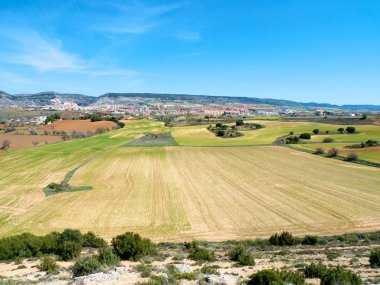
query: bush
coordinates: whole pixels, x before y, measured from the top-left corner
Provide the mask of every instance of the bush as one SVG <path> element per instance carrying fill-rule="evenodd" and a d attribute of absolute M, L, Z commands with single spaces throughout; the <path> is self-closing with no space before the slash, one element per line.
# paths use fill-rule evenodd
<path fill-rule="evenodd" d="M 149 239 L 145 239 L 141 238 L 139 234 L 129 232 L 122 235 L 120 235 L 112 239 L 112 244 L 114 251 L 121 259 L 126 260 L 131 260 L 135 261 L 145 256 L 154 254 L 156 253 L 155 246 Z"/>
<path fill-rule="evenodd" d="M 296 238 L 294 238 L 289 232 L 283 231 L 279 236 L 277 233 L 273 235 L 269 238 L 269 243 L 272 245 L 282 246 L 286 246 L 295 245 L 297 242 Z"/>
<path fill-rule="evenodd" d="M 42 248 L 41 249 L 42 253 L 47 254 L 56 253 L 59 246 L 59 241 L 60 233 L 56 232 L 51 232 L 53 233 L 48 234 L 45 236 L 43 238 Z"/>
<path fill-rule="evenodd" d="M 185 243 L 185 247 L 188 249 L 189 253 L 189 254 L 188 258 L 197 261 L 202 261 L 200 262 L 210 261 L 214 261 L 215 259 L 215 257 L 213 253 L 205 248 L 199 247 L 197 243 L 193 242 L 191 243 Z"/>
<path fill-rule="evenodd" d="M 347 160 L 350 161 L 354 161 L 358 159 L 358 155 L 355 153 L 349 153 L 347 156 Z"/>
<path fill-rule="evenodd" d="M 319 129 L 314 129 L 313 132 L 315 134 L 319 134 L 320 130 L 319 132 Z"/>
<path fill-rule="evenodd" d="M 135 270 L 140 273 L 141 277 L 145 278 L 150 277 L 153 271 L 151 266 L 149 265 L 144 264 L 140 264 L 135 267 Z"/>
<path fill-rule="evenodd" d="M 103 246 L 105 247 L 100 248 L 98 253 L 97 256 L 98 259 L 101 264 L 109 266 L 114 266 L 119 264 L 120 262 L 120 258 L 116 255 L 114 253 L 111 247 L 107 246 Z"/>
<path fill-rule="evenodd" d="M 219 274 L 218 270 L 219 266 L 215 265 L 205 265 L 200 269 L 201 273 L 205 274 L 216 275 L 218 275 Z"/>
<path fill-rule="evenodd" d="M 371 267 L 375 268 L 380 267 L 380 249 L 375 249 L 371 251 L 370 255 L 369 260 Z"/>
<path fill-rule="evenodd" d="M 301 139 L 311 139 L 311 135 L 308 133 L 302 133 L 300 136 Z"/>
<path fill-rule="evenodd" d="M 353 272 L 349 270 L 346 270 L 339 266 L 335 268 L 331 268 L 326 271 L 326 274 L 321 277 L 321 285 L 334 285 L 338 284 L 353 285 L 358 285 L 362 284 L 362 281 L 358 275 Z"/>
<path fill-rule="evenodd" d="M 57 253 L 60 257 L 62 260 L 66 261 L 71 260 L 80 256 L 82 245 L 72 241 L 64 241 L 59 247 L 57 251 Z"/>
<path fill-rule="evenodd" d="M 323 148 L 316 148 L 315 154 L 324 154 L 324 152 L 325 152 Z"/>
<path fill-rule="evenodd" d="M 74 277 L 83 276 L 95 273 L 100 271 L 101 265 L 101 264 L 97 258 L 93 256 L 89 256 L 91 257 L 86 257 L 78 260 L 74 265 L 72 271 L 73 269 L 73 275 Z"/>
<path fill-rule="evenodd" d="M 327 267 L 321 263 L 315 264 L 316 263 L 312 263 L 309 265 L 305 265 L 302 270 L 306 278 L 321 278 L 325 275 L 327 271 Z"/>
<path fill-rule="evenodd" d="M 229 252 L 229 256 L 231 260 L 236 262 L 238 265 L 245 266 L 251 266 L 255 265 L 255 261 L 254 258 L 251 253 L 249 253 L 246 249 L 246 248 L 241 245 L 239 245 L 237 246 Z"/>
<path fill-rule="evenodd" d="M 319 238 L 316 236 L 315 236 L 308 235 L 304 237 L 302 241 L 302 244 L 307 245 L 315 245 L 319 243 Z"/>
<path fill-rule="evenodd" d="M 289 136 L 285 138 L 286 145 L 287 144 L 297 144 L 299 141 L 299 137 L 297 136 Z"/>
<path fill-rule="evenodd" d="M 101 248 L 106 246 L 107 245 L 106 241 L 101 238 L 97 236 L 92 232 L 89 232 L 83 235 L 83 244 L 82 242 L 83 247 L 97 248 Z"/>
<path fill-rule="evenodd" d="M 296 271 L 286 270 L 288 269 L 284 269 L 279 271 L 278 272 L 278 273 L 283 281 L 287 284 L 297 285 L 301 285 L 305 284 L 305 276 L 301 273 Z"/>
<path fill-rule="evenodd" d="M 346 132 L 350 134 L 352 134 L 356 132 L 356 131 L 355 127 L 350 126 L 346 128 Z"/>
<path fill-rule="evenodd" d="M 82 245 L 84 240 L 82 235 L 80 231 L 75 229 L 65 229 L 60 235 L 59 239 L 59 243 L 64 243 L 62 242 L 69 241 L 74 242 L 78 244 Z"/>
<path fill-rule="evenodd" d="M 43 242 L 42 243 L 42 238 L 33 235 L 28 233 L 23 234 L 6 238 L 0 240 L 0 260 L 9 260 L 17 258 L 33 257 L 41 255 L 41 250 Z"/>
<path fill-rule="evenodd" d="M 328 137 L 323 139 L 323 143 L 332 143 L 334 141 L 333 138 Z"/>
<path fill-rule="evenodd" d="M 39 270 L 44 271 L 48 274 L 49 274 L 58 270 L 59 268 L 58 264 L 56 262 L 55 258 L 51 256 L 46 256 L 42 258 L 39 265 L 37 266 Z"/>
<path fill-rule="evenodd" d="M 225 131 L 223 130 L 218 130 L 217 132 L 217 136 L 222 137 L 225 135 Z"/>
<path fill-rule="evenodd" d="M 248 280 L 247 285 L 283 285 L 285 284 L 278 272 L 274 270 L 262 270 L 250 276 L 250 279 Z"/>
<path fill-rule="evenodd" d="M 242 119 L 238 119 L 236 122 L 236 126 L 240 126 L 244 125 L 244 121 Z"/>
<path fill-rule="evenodd" d="M 331 148 L 329 151 L 329 155 L 332 157 L 334 157 L 338 155 L 340 151 L 336 148 Z"/>
<path fill-rule="evenodd" d="M 340 132 L 342 134 L 344 132 L 344 128 L 340 127 L 342 128 L 338 128 L 338 132 Z"/>

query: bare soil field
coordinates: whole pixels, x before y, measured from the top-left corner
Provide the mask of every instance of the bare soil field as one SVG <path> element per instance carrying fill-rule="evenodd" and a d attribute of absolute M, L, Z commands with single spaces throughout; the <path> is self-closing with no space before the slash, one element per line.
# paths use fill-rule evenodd
<path fill-rule="evenodd" d="M 75 130 L 78 131 L 90 131 L 94 132 L 95 131 L 99 128 L 107 128 L 111 129 L 115 127 L 117 123 L 110 121 L 100 121 L 92 122 L 89 120 L 60 120 L 53 122 L 54 123 L 42 127 L 41 129 L 50 131 L 54 130 L 59 131 L 66 131 L 71 132 Z"/>
<path fill-rule="evenodd" d="M 10 149 L 14 150 L 18 150 L 46 144 L 62 141 L 61 136 L 45 135 L 16 135 L 13 133 L 6 133 L 4 134 L 0 134 L 0 145 L 2 145 L 2 142 L 6 140 L 10 141 Z M 33 142 L 37 142 L 39 144 L 33 144 Z"/>

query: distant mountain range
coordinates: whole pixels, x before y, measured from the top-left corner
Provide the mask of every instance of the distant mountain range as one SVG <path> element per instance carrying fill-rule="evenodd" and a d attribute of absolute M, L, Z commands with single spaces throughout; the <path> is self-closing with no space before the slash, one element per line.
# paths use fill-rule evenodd
<path fill-rule="evenodd" d="M 380 105 L 337 105 L 325 103 L 318 103 L 312 102 L 308 103 L 298 102 L 288 100 L 268 99 L 245 97 L 214 96 L 204 95 L 172 94 L 148 93 L 107 93 L 97 97 L 79 94 L 65 94 L 54 92 L 44 92 L 33 94 L 19 94 L 13 95 L 0 91 L 0 106 L 12 106 L 25 107 L 49 105 L 51 99 L 64 99 L 75 103 L 81 106 L 85 106 L 105 104 L 130 104 L 153 103 L 159 101 L 165 103 L 175 102 L 182 103 L 189 103 L 210 104 L 215 103 L 219 104 L 230 103 L 262 104 L 279 107 L 287 107 L 292 108 L 296 107 L 311 108 L 334 108 L 350 110 L 380 111 Z"/>

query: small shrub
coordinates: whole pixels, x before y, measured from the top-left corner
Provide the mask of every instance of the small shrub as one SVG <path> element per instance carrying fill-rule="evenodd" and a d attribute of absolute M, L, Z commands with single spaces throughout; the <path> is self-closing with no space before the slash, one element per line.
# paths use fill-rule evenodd
<path fill-rule="evenodd" d="M 120 263 L 120 259 L 117 255 L 116 256 L 112 250 L 112 248 L 108 246 L 103 246 L 105 247 L 100 248 L 98 253 L 97 256 L 97 257 L 99 261 L 102 265 L 113 266 L 117 265 Z"/>
<path fill-rule="evenodd" d="M 58 270 L 59 268 L 58 264 L 56 262 L 55 258 L 51 256 L 44 256 L 37 267 L 39 270 L 44 271 L 48 274 L 49 274 Z"/>
<path fill-rule="evenodd" d="M 244 125 L 244 123 L 243 119 L 238 119 L 236 122 L 236 126 L 240 126 Z"/>
<path fill-rule="evenodd" d="M 320 130 L 319 132 L 319 129 L 314 129 L 313 132 L 315 134 L 319 134 Z"/>
<path fill-rule="evenodd" d="M 251 266 L 255 265 L 255 261 L 254 258 L 251 253 L 249 253 L 246 249 L 246 248 L 241 245 L 238 245 L 229 252 L 229 256 L 231 260 L 236 262 L 238 265 L 243 266 Z"/>
<path fill-rule="evenodd" d="M 302 270 L 306 278 L 320 278 L 325 275 L 327 271 L 327 267 L 321 263 L 315 264 L 316 263 L 312 263 L 308 265 L 305 265 Z"/>
<path fill-rule="evenodd" d="M 355 153 L 349 153 L 347 156 L 347 160 L 350 161 L 356 161 L 358 159 L 358 155 Z"/>
<path fill-rule="evenodd" d="M 262 270 L 250 276 L 250 278 L 247 283 L 247 285 L 283 285 L 285 284 L 278 272 L 274 270 Z"/>
<path fill-rule="evenodd" d="M 304 237 L 302 241 L 302 244 L 307 245 L 315 245 L 319 243 L 319 238 L 316 236 L 315 236 L 308 235 Z"/>
<path fill-rule="evenodd" d="M 223 130 L 218 130 L 217 132 L 217 136 L 222 137 L 225 135 L 225 131 Z"/>
<path fill-rule="evenodd" d="M 288 232 L 284 231 L 279 236 L 277 233 L 273 235 L 269 238 L 269 242 L 271 245 L 284 246 L 288 246 L 295 245 L 297 242 L 296 238 L 292 237 L 294 236 Z"/>
<path fill-rule="evenodd" d="M 149 255 L 156 254 L 155 245 L 148 239 L 141 238 L 139 234 L 129 232 L 122 235 L 120 235 L 112 239 L 112 244 L 114 251 L 121 259 L 126 260 L 131 260 L 135 261 L 145 256 Z"/>
<path fill-rule="evenodd" d="M 325 250 L 325 254 L 328 260 L 332 261 L 333 260 L 341 256 L 343 254 L 339 251 L 335 250 Z"/>
<path fill-rule="evenodd" d="M 135 270 L 140 273 L 141 277 L 145 278 L 150 277 L 153 271 L 151 266 L 149 265 L 144 264 L 140 264 L 135 267 Z"/>
<path fill-rule="evenodd" d="M 316 148 L 315 154 L 324 154 L 324 152 L 325 152 L 323 148 Z"/>
<path fill-rule="evenodd" d="M 93 256 L 89 256 L 91 257 L 86 257 L 78 260 L 74 265 L 72 271 L 73 271 L 73 275 L 74 277 L 83 276 L 95 273 L 100 271 L 101 265 L 101 264 L 97 258 Z"/>
<path fill-rule="evenodd" d="M 57 251 L 57 253 L 60 257 L 62 260 L 66 261 L 71 260 L 80 256 L 80 253 L 82 248 L 81 244 L 71 241 L 64 241 L 59 247 Z"/>
<path fill-rule="evenodd" d="M 346 270 L 339 266 L 335 268 L 331 268 L 327 270 L 325 275 L 321 277 L 321 285 L 334 285 L 338 284 L 353 285 L 361 285 L 362 281 L 358 275 L 353 272 L 349 270 Z"/>
<path fill-rule="evenodd" d="M 370 255 L 369 260 L 371 267 L 375 268 L 380 267 L 380 249 L 375 249 L 371 251 Z"/>
<path fill-rule="evenodd" d="M 311 139 L 311 135 L 308 133 L 302 133 L 299 137 L 302 139 Z"/>
<path fill-rule="evenodd" d="M 278 271 L 278 273 L 283 281 L 287 284 L 297 285 L 301 285 L 305 284 L 305 276 L 301 273 L 297 271 L 293 271 L 285 269 L 281 269 L 283 270 Z"/>
<path fill-rule="evenodd" d="M 356 132 L 356 131 L 355 127 L 350 126 L 346 128 L 346 132 L 350 134 L 352 134 Z"/>
<path fill-rule="evenodd" d="M 197 243 L 193 242 L 191 243 L 185 243 L 185 247 L 188 249 L 189 253 L 189 254 L 188 258 L 193 260 L 196 261 L 204 262 L 207 261 L 214 261 L 215 259 L 215 257 L 213 253 L 205 248 L 201 247 L 199 247 Z"/>
<path fill-rule="evenodd" d="M 217 275 L 219 274 L 218 270 L 219 266 L 215 265 L 205 265 L 201 268 L 200 272 L 204 274 Z"/>
<path fill-rule="evenodd" d="M 339 154 L 339 150 L 336 148 L 331 148 L 329 151 L 329 155 L 332 157 L 334 157 L 338 155 Z"/>
<path fill-rule="evenodd" d="M 330 143 L 334 142 L 334 139 L 329 137 L 325 138 L 324 138 L 322 142 L 325 143 Z"/>

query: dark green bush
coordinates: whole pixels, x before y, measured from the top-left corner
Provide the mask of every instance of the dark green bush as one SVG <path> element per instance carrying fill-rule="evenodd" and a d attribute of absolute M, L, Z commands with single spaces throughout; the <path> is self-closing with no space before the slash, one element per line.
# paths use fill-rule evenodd
<path fill-rule="evenodd" d="M 345 285 L 358 285 L 362 284 L 362 281 L 360 277 L 352 271 L 343 269 L 343 268 L 339 266 L 335 268 L 329 268 L 326 272 L 326 274 L 321 277 L 321 285 L 336 285 L 340 284 Z"/>
<path fill-rule="evenodd" d="M 100 248 L 98 253 L 97 256 L 98 259 L 101 264 L 109 266 L 114 266 L 119 264 L 120 262 L 120 258 L 116 255 L 114 253 L 111 247 L 107 246 L 103 246 L 105 247 Z"/>
<path fill-rule="evenodd" d="M 71 260 L 80 256 L 81 251 L 82 247 L 81 244 L 71 241 L 64 241 L 59 247 L 57 250 L 57 254 L 59 255 L 62 260 L 66 261 Z"/>
<path fill-rule="evenodd" d="M 355 127 L 350 126 L 346 128 L 346 132 L 350 134 L 352 134 L 356 132 L 356 131 Z"/>
<path fill-rule="evenodd" d="M 380 249 L 375 249 L 371 251 L 370 255 L 369 260 L 371 267 L 375 268 L 380 267 Z"/>
<path fill-rule="evenodd" d="M 135 261 L 145 256 L 150 255 L 156 254 L 155 246 L 149 239 L 145 239 L 141 238 L 139 234 L 129 232 L 122 235 L 120 235 L 112 239 L 112 244 L 114 251 L 121 259 L 126 260 L 133 260 Z"/>
<path fill-rule="evenodd" d="M 306 235 L 302 240 L 302 244 L 307 245 L 315 245 L 319 243 L 319 238 L 316 236 Z"/>
<path fill-rule="evenodd" d="M 202 262 L 209 261 L 214 261 L 215 259 L 215 257 L 213 253 L 205 248 L 199 246 L 197 243 L 193 242 L 191 243 L 185 243 L 185 246 L 189 252 L 189 254 L 188 258 L 193 260 Z"/>
<path fill-rule="evenodd" d="M 297 244 L 297 240 L 293 235 L 288 232 L 284 231 L 279 236 L 277 233 L 273 235 L 269 238 L 269 242 L 271 245 L 282 246 L 289 246 Z"/>
<path fill-rule="evenodd" d="M 73 275 L 74 277 L 83 276 L 95 273 L 100 271 L 101 267 L 101 263 L 99 261 L 95 256 L 89 256 L 91 257 L 87 257 L 79 259 L 74 265 L 72 271 L 73 269 Z"/>
<path fill-rule="evenodd" d="M 59 243 L 64 243 L 65 241 L 69 241 L 82 245 L 84 240 L 82 235 L 80 231 L 75 229 L 65 229 L 60 235 L 59 239 Z"/>
<path fill-rule="evenodd" d="M 312 263 L 308 265 L 305 265 L 302 269 L 302 270 L 304 274 L 307 278 L 320 278 L 325 275 L 327 271 L 327 267 L 321 263 L 315 264 L 316 263 Z"/>
<path fill-rule="evenodd" d="M 37 266 L 39 270 L 44 271 L 48 274 L 52 273 L 58 270 L 59 268 L 58 264 L 56 263 L 56 259 L 52 256 L 44 256 L 41 260 L 38 266 Z"/>
<path fill-rule="evenodd" d="M 238 245 L 229 252 L 229 256 L 231 260 L 236 262 L 238 265 L 245 266 L 251 266 L 255 265 L 255 261 L 254 258 L 251 253 L 249 253 L 245 247 L 241 245 Z"/>
<path fill-rule="evenodd" d="M 1 239 L 0 242 L 0 260 L 8 260 L 18 258 L 33 257 L 41 255 L 41 250 L 43 243 L 42 238 L 33 235 L 28 233 L 23 234 L 19 235 Z"/>
<path fill-rule="evenodd" d="M 287 284 L 298 285 L 306 284 L 305 283 L 305 275 L 297 271 L 293 271 L 285 269 L 281 269 L 283 270 L 278 271 L 278 273 L 283 281 Z"/>
<path fill-rule="evenodd" d="M 335 140 L 333 138 L 327 137 L 328 138 L 324 138 L 322 142 L 325 143 L 331 143 Z"/>
<path fill-rule="evenodd" d="M 44 254 L 49 254 L 56 253 L 57 249 L 59 246 L 59 241 L 60 233 L 56 232 L 52 232 L 52 233 L 46 235 L 42 238 L 43 242 L 41 250 Z"/>
<path fill-rule="evenodd" d="M 83 247 L 97 248 L 101 248 L 107 245 L 106 241 L 101 238 L 97 236 L 92 232 L 89 232 L 83 235 Z"/>
<path fill-rule="evenodd" d="M 243 119 L 238 119 L 236 122 L 236 126 L 240 126 L 244 125 L 244 123 Z"/>
<path fill-rule="evenodd" d="M 302 133 L 299 137 L 302 139 L 311 139 L 311 135 L 308 133 Z"/>
<path fill-rule="evenodd" d="M 278 272 L 274 270 L 262 270 L 250 276 L 250 278 L 248 282 L 247 281 L 247 285 L 283 285 L 285 284 Z"/>

